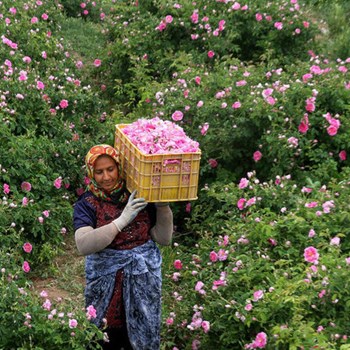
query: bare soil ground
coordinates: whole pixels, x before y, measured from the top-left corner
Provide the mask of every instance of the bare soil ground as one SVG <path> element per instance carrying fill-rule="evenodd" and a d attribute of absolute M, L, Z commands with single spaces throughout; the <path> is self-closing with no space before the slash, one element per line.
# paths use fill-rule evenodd
<path fill-rule="evenodd" d="M 35 292 L 39 293 L 44 290 L 48 293 L 48 297 L 52 300 L 57 300 L 62 299 L 62 302 L 78 302 L 83 304 L 83 295 L 85 283 L 84 270 L 84 257 L 79 255 L 75 246 L 74 237 L 70 236 L 67 236 L 64 243 L 64 252 L 60 255 L 56 257 L 53 263 L 53 268 L 50 269 L 49 277 L 36 277 L 32 279 L 34 290 Z"/>

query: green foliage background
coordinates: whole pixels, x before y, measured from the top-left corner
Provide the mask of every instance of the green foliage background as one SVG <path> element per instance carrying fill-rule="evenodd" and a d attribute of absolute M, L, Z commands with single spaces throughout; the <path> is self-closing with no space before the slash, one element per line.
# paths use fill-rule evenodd
<path fill-rule="evenodd" d="M 73 338 L 67 323 L 47 322 L 47 314 L 40 305 L 42 301 L 31 294 L 31 278 L 43 271 L 44 275 L 56 273 L 53 261 L 64 249 L 67 234 L 72 235 L 72 206 L 84 184 L 83 158 L 94 143 L 104 142 L 113 144 L 114 124 L 157 115 L 168 120 L 176 109 L 185 112 L 181 125 L 190 136 L 200 142 L 202 154 L 198 200 L 191 203 L 191 213 L 185 211 L 185 203 L 172 204 L 178 234 L 172 247 L 162 248 L 164 260 L 164 306 L 163 349 L 191 349 L 196 341 L 204 349 L 242 348 L 253 341 L 257 333 L 264 332 L 268 335 L 267 349 L 347 348 L 350 332 L 347 276 L 350 269 L 346 259 L 349 255 L 349 159 L 340 160 L 339 151 L 350 152 L 349 117 L 350 80 L 348 71 L 350 52 L 348 19 L 350 8 L 346 1 L 309 0 L 305 1 L 246 1 L 247 9 L 233 9 L 234 3 L 200 0 L 195 3 L 185 1 L 172 2 L 160 0 L 144 1 L 86 1 L 85 14 L 79 2 L 70 0 L 20 3 L 5 0 L 0 3 L 2 41 L 0 48 L 1 81 L 0 172 L 1 276 L 0 289 L 5 297 L 1 303 L 0 324 L 0 348 L 85 348 L 86 343 L 103 336 L 86 321 L 83 308 L 73 310 L 80 323 Z M 316 95 L 316 111 L 309 114 L 310 130 L 305 134 L 298 133 L 298 126 L 305 112 L 305 100 Z M 321 257 L 316 273 L 303 259 L 303 251 L 309 244 L 318 248 Z M 208 257 L 226 235 L 228 259 L 214 263 Z M 206 334 L 201 327 L 192 330 L 188 328 L 195 311 L 201 310 L 202 318 L 210 321 L 211 329 Z M 336 136 L 330 137 L 327 132 L 326 112 L 336 117 L 342 124 Z M 256 290 L 264 290 L 264 299 L 256 303 L 251 313 L 243 309 Z M 256 198 L 256 204 L 241 211 L 236 207 L 239 198 Z M 173 261 L 181 258 L 184 267 L 177 282 L 173 278 Z M 317 65 L 327 74 L 315 74 L 305 83 L 303 76 Z M 276 104 L 266 103 L 262 91 L 272 89 Z M 210 285 L 224 275 L 227 286 L 212 290 Z M 169 14 L 173 18 L 163 31 L 155 29 Z M 198 281 L 203 281 L 207 294 L 200 294 L 193 289 Z M 32 270 L 28 276 L 20 269 L 24 260 L 29 261 Z M 332 200 L 335 208 L 325 215 L 322 204 Z M 29 256 L 23 252 L 22 245 L 26 242 L 33 244 L 33 251 Z M 212 34 L 221 20 L 225 20 L 224 29 L 218 36 Z M 33 329 L 24 325 L 27 312 L 33 316 Z M 249 178 L 249 188 L 241 189 L 238 185 L 241 178 Z M 253 153 L 259 149 L 264 156 L 258 163 L 253 160 Z M 293 149 L 288 142 L 289 137 L 298 137 L 298 147 Z M 198 9 L 199 23 L 191 23 L 191 16 Z M 210 123 L 206 136 L 199 132 L 204 123 Z M 20 187 L 24 181 L 32 184 L 29 193 Z M 341 240 L 341 246 L 328 244 L 334 236 Z M 311 201 L 318 202 L 314 211 L 304 206 Z M 219 167 L 211 168 L 208 159 L 216 159 Z M 276 21 L 283 22 L 283 31 L 273 27 Z M 307 233 L 312 229 L 318 234 L 311 241 Z M 62 178 L 62 187 L 56 188 L 53 181 Z M 326 290 L 325 298 L 317 297 L 322 288 Z M 23 71 L 28 76 L 25 81 L 18 80 Z M 59 107 L 62 100 L 68 101 L 68 108 Z M 242 104 L 238 110 L 230 106 L 238 101 Z M 212 60 L 207 55 L 209 49 L 216 53 Z M 265 18 L 261 21 L 256 20 L 257 12 Z M 18 45 L 11 48 L 5 38 Z M 40 222 L 46 209 L 50 215 Z M 216 98 L 218 92 L 224 92 L 224 98 Z M 28 205 L 22 205 L 24 196 L 29 200 Z M 196 76 L 201 78 L 201 84 L 194 83 Z M 45 89 L 38 88 L 38 82 L 44 83 Z M 242 237 L 250 243 L 240 244 Z M 170 316 L 175 323 L 166 323 Z M 96 68 L 95 59 L 102 61 Z M 203 100 L 203 108 L 196 104 Z"/>

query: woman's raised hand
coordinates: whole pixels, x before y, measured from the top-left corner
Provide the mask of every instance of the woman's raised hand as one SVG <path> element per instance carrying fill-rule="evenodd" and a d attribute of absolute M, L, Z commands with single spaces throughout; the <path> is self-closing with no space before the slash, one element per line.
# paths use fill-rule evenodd
<path fill-rule="evenodd" d="M 127 204 L 119 218 L 115 219 L 113 222 L 116 226 L 119 232 L 133 221 L 139 212 L 144 209 L 147 205 L 147 203 L 144 198 L 135 198 L 136 193 L 136 189 L 130 196 Z"/>

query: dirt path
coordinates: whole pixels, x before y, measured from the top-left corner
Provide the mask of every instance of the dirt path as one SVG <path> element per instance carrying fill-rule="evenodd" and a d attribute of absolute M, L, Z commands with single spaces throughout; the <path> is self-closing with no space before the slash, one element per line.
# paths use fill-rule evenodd
<path fill-rule="evenodd" d="M 48 293 L 48 297 L 52 300 L 62 300 L 64 302 L 76 301 L 83 302 L 83 294 L 85 282 L 84 271 L 84 257 L 79 256 L 75 246 L 74 237 L 70 236 L 67 236 L 64 243 L 64 253 L 56 257 L 53 264 L 54 268 L 54 272 L 47 278 L 35 277 L 32 279 L 34 290 L 35 292 L 39 293 L 44 290 Z"/>

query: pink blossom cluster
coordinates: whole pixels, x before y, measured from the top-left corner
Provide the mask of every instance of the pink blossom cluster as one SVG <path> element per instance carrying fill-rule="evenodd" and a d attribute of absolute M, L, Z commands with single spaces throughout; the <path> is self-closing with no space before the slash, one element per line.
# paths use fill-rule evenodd
<path fill-rule="evenodd" d="M 202 315 L 200 311 L 195 311 L 195 312 L 192 317 L 192 322 L 188 325 L 187 326 L 188 329 L 193 331 L 194 330 L 201 328 L 203 329 L 204 333 L 205 333 L 209 332 L 210 328 L 210 322 L 203 320 Z"/>
<path fill-rule="evenodd" d="M 142 152 L 147 154 L 185 153 L 198 152 L 199 150 L 199 143 L 189 138 L 181 127 L 170 121 L 164 121 L 157 117 L 150 119 L 141 118 L 121 129 L 124 133 L 137 148 Z"/>
<path fill-rule="evenodd" d="M 173 21 L 173 17 L 170 15 L 166 15 L 164 19 L 162 19 L 158 26 L 157 25 L 156 30 L 160 31 L 161 32 L 165 30 L 168 24 L 172 23 Z"/>
<path fill-rule="evenodd" d="M 266 333 L 262 332 L 261 332 L 257 334 L 255 339 L 252 343 L 245 345 L 245 349 L 255 349 L 259 348 L 260 349 L 265 348 L 265 347 L 267 344 L 267 337 Z"/>
<path fill-rule="evenodd" d="M 248 200 L 244 198 L 240 198 L 237 202 L 237 206 L 239 210 L 242 210 L 255 204 L 256 202 L 256 197 L 253 197 L 249 199 Z"/>
<path fill-rule="evenodd" d="M 338 130 L 341 125 L 340 120 L 331 116 L 331 115 L 329 112 L 324 115 L 323 115 L 328 123 L 329 123 L 329 125 L 327 129 L 327 133 L 331 136 L 335 136 L 337 134 Z"/>

